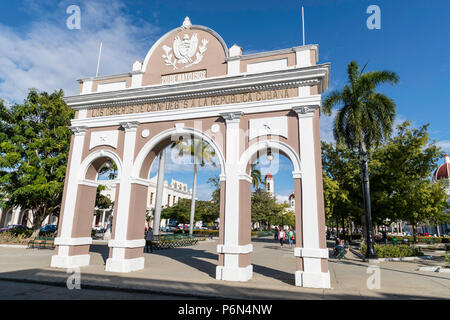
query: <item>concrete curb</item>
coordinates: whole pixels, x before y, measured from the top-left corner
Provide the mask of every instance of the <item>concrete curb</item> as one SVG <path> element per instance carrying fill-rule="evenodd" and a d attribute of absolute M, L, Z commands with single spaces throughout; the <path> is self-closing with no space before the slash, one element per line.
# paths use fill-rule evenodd
<path fill-rule="evenodd" d="M 12 245 L 4 244 L 0 244 L 0 247 L 9 248 L 25 248 L 25 249 L 29 247 L 25 245 Z"/>
<path fill-rule="evenodd" d="M 210 300 L 252 300 L 251 298 L 231 296 L 225 295 L 215 294 L 211 294 L 195 292 L 185 292 L 166 290 L 143 288 L 136 288 L 124 287 L 119 285 L 91 284 L 81 284 L 81 289 L 96 290 L 102 290 L 122 292 L 132 293 L 147 294 L 152 294 L 172 296 L 190 298 L 198 298 Z M 24 283 L 40 284 L 58 287 L 67 287 L 67 283 L 56 280 L 55 281 L 49 280 L 41 280 L 26 278 L 19 278 L 21 279 L 5 277 L 0 277 L 0 281 L 4 281 Z"/>
<path fill-rule="evenodd" d="M 420 271 L 426 271 L 435 272 L 446 273 L 450 273 L 450 268 L 445 268 L 438 266 L 436 267 L 421 267 L 417 270 Z"/>

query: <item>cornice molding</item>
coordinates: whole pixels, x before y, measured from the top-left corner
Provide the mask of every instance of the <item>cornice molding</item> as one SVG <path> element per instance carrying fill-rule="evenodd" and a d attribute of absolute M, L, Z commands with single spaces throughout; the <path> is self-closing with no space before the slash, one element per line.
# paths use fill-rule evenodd
<path fill-rule="evenodd" d="M 160 85 L 114 91 L 110 92 L 94 93 L 69 97 L 65 97 L 64 100 L 72 109 L 76 110 L 112 106 L 123 106 L 184 99 L 221 95 L 234 94 L 259 91 L 264 90 L 276 90 L 296 87 L 317 85 L 324 88 L 328 87 L 330 68 L 330 64 L 324 64 L 311 67 L 285 70 L 247 75 L 229 76 L 212 79 L 207 79 L 193 82 L 168 85 Z"/>

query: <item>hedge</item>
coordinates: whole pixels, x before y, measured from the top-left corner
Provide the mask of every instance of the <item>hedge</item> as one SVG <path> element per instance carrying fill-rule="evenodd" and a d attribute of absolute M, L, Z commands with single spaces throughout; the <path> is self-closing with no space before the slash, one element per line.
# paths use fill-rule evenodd
<path fill-rule="evenodd" d="M 219 230 L 200 230 L 196 229 L 198 230 L 193 230 L 193 234 L 196 235 L 201 235 L 210 236 L 214 237 L 219 235 Z M 182 234 L 183 232 L 183 230 L 177 230 L 179 229 L 173 231 L 175 232 L 173 233 L 178 234 Z M 188 235 L 189 231 L 190 230 L 185 230 L 185 234 L 187 233 Z"/>
<path fill-rule="evenodd" d="M 436 243 L 450 243 L 450 237 L 431 237 L 417 236 L 417 239 L 418 243 L 429 243 L 427 244 Z M 402 242 L 404 240 L 402 239 L 407 239 L 409 243 L 410 242 L 414 242 L 414 237 L 412 236 L 388 236 L 388 240 L 391 241 L 395 238 L 398 242 Z"/>
<path fill-rule="evenodd" d="M 193 234 L 196 235 L 200 235 L 214 237 L 218 237 L 219 235 L 219 230 L 200 230 L 196 229 L 198 230 L 193 230 Z M 261 232 L 257 231 L 252 231 L 251 234 L 251 236 L 260 236 L 259 233 Z M 182 230 L 176 229 L 178 230 L 174 230 L 174 234 L 182 234 Z M 189 231 L 189 230 L 185 230 L 185 234 L 190 232 Z M 261 235 L 264 236 L 266 235 Z"/>
<path fill-rule="evenodd" d="M 422 251 L 418 248 L 413 247 L 406 245 L 374 245 L 375 252 L 379 258 L 397 258 L 408 257 L 419 256 L 423 255 Z M 366 252 L 366 245 L 362 245 L 361 250 L 363 254 Z"/>

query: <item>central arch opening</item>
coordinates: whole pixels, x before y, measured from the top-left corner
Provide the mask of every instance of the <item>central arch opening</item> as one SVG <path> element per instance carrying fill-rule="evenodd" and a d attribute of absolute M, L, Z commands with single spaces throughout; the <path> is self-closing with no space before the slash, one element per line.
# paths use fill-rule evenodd
<path fill-rule="evenodd" d="M 153 238 L 152 253 L 148 245 L 145 251 L 146 263 L 146 269 L 155 272 L 159 267 L 173 269 L 174 278 L 178 273 L 176 267 L 179 263 L 191 267 L 193 272 L 199 272 L 208 277 L 214 277 L 218 256 L 215 250 L 218 240 L 211 240 L 218 237 L 220 225 L 219 220 L 221 205 L 220 191 L 221 185 L 220 176 L 224 171 L 222 153 L 212 139 L 202 133 L 197 132 L 185 127 L 182 131 L 171 130 L 150 140 L 142 150 L 148 154 L 143 158 L 138 155 L 137 159 L 142 159 L 142 166 L 139 172 L 139 177 L 147 182 L 147 196 L 145 204 L 146 218 L 146 230 L 152 228 Z M 198 242 L 195 246 L 183 244 L 179 246 L 179 239 L 196 238 Z M 158 200 L 158 193 L 162 189 L 161 206 L 160 221 L 157 214 Z M 158 255 L 159 265 L 153 265 L 152 255 Z M 190 237 L 191 222 L 191 211 L 193 212 L 192 235 Z M 158 181 L 164 185 L 158 190 Z M 156 238 L 154 229 L 159 225 Z M 163 164 L 163 171 L 159 169 Z M 163 177 L 159 178 L 162 171 Z M 164 152 L 165 156 L 161 158 Z"/>
<path fill-rule="evenodd" d="M 272 145 L 268 148 L 262 144 L 260 148 L 254 148 L 253 154 L 249 155 L 245 173 L 251 178 L 251 182 L 242 180 L 240 184 L 240 203 L 241 215 L 246 216 L 247 224 L 251 229 L 251 243 L 253 247 L 251 254 L 251 263 L 253 267 L 253 279 L 257 281 L 266 278 L 271 278 L 291 285 L 295 284 L 295 274 L 297 270 L 297 259 L 294 255 L 295 246 L 301 242 L 301 218 L 295 219 L 300 216 L 301 208 L 301 196 L 300 183 L 292 176 L 298 173 L 299 165 L 293 164 L 297 159 L 292 160 L 292 154 Z"/>

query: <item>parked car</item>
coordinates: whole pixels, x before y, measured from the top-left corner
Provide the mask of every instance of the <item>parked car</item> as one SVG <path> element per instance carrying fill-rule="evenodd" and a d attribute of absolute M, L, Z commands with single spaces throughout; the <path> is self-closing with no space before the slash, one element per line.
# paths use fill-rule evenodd
<path fill-rule="evenodd" d="M 53 232 L 57 230 L 57 226 L 55 225 L 47 225 L 45 226 L 40 228 L 40 231 L 43 232 Z"/>
<path fill-rule="evenodd" d="M 107 229 L 102 226 L 96 226 L 92 228 L 94 229 L 92 230 L 94 230 L 98 232 L 105 232 L 106 230 Z"/>

